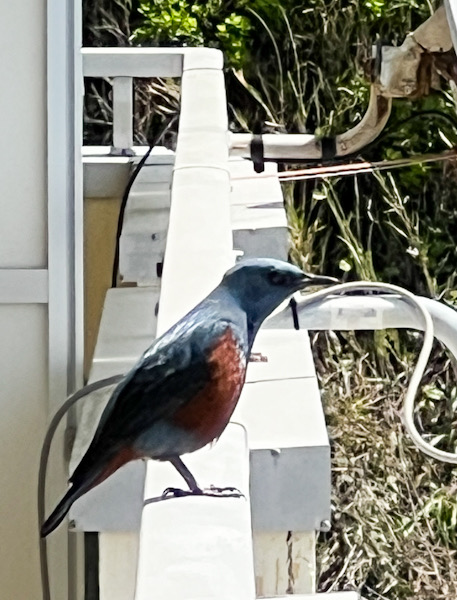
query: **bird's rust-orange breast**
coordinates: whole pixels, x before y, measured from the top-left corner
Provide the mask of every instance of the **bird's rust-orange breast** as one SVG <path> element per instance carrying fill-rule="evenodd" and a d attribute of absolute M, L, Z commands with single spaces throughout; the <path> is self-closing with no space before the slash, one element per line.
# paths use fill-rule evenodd
<path fill-rule="evenodd" d="M 176 412 L 173 418 L 173 423 L 193 433 L 203 446 L 218 438 L 225 428 L 235 408 L 243 386 L 246 370 L 246 358 L 229 326 L 211 350 L 207 360 L 210 367 L 210 380 L 203 390 L 201 391 L 184 406 Z"/>

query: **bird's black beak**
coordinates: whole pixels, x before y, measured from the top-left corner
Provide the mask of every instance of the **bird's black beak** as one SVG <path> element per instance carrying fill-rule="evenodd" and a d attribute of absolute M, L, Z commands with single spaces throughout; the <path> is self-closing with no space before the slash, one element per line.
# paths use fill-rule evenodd
<path fill-rule="evenodd" d="M 328 286 L 335 285 L 341 282 L 337 279 L 332 277 L 317 275 L 309 274 L 305 273 L 303 279 L 303 287 L 314 286 Z"/>

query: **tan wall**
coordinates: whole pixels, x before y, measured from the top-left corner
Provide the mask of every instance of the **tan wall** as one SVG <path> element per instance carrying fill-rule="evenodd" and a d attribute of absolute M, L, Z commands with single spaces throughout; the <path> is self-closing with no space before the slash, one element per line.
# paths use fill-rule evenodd
<path fill-rule="evenodd" d="M 1 484 L 0 541 L 0 597 L 4 598 L 33 600 L 39 598 L 38 577 L 36 498 L 37 464 L 42 437 L 46 421 L 47 371 L 46 361 L 38 350 L 47 344 L 47 312 L 45 306 L 27 305 L 0 305 L 1 356 L 0 361 L 0 379 L 1 383 L 0 402 L 0 478 Z"/>
<path fill-rule="evenodd" d="M 87 379 L 97 338 L 100 321 L 106 292 L 111 286 L 112 269 L 114 257 L 118 216 L 121 198 L 84 198 L 84 253 L 85 287 L 84 293 L 85 343 L 85 375 Z"/>

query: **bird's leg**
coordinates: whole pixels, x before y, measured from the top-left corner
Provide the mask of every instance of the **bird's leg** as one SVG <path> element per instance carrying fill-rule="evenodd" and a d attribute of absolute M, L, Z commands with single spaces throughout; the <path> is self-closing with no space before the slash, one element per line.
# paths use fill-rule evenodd
<path fill-rule="evenodd" d="M 176 456 L 177 457 L 170 458 L 169 461 L 176 469 L 179 473 L 184 479 L 189 487 L 190 490 L 194 493 L 201 493 L 201 490 L 198 485 L 194 477 L 190 471 L 183 462 L 180 457 Z"/>
<path fill-rule="evenodd" d="M 177 496 L 198 495 L 202 495 L 203 491 L 199 487 L 195 479 L 189 469 L 185 465 L 181 459 L 177 456 L 168 459 L 170 463 L 174 466 L 179 473 L 184 479 L 189 487 L 189 491 L 170 487 L 165 489 L 162 495 L 167 496 L 172 495 Z"/>

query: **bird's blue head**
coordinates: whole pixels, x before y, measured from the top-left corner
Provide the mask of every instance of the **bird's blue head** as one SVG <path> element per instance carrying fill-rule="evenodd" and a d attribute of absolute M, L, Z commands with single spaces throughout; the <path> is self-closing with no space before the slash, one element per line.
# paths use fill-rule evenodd
<path fill-rule="evenodd" d="M 283 261 L 265 258 L 255 258 L 241 261 L 226 273 L 219 287 L 230 293 L 247 315 L 250 330 L 254 335 L 265 318 L 286 299 L 295 292 L 308 286 L 331 285 L 339 282 L 335 278 L 319 276 L 305 273 L 295 266 Z"/>

